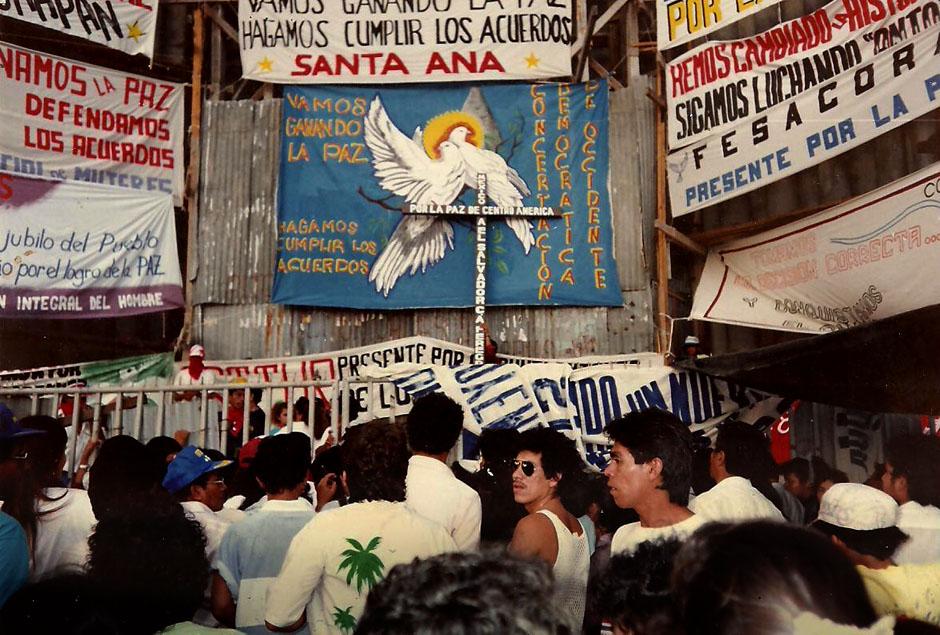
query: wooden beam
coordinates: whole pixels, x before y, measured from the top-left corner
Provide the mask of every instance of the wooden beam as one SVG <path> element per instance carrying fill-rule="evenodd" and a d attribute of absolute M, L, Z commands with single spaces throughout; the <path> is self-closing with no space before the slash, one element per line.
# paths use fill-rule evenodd
<path fill-rule="evenodd" d="M 225 19 L 218 8 L 207 5 L 203 7 L 203 9 L 216 26 L 222 30 L 234 43 L 239 44 L 238 34 L 235 30 Z"/>
<path fill-rule="evenodd" d="M 624 88 L 624 85 L 619 82 L 613 74 L 612 74 L 598 62 L 592 58 L 588 62 L 591 68 L 601 76 L 605 78 L 614 89 L 617 90 Z"/>
<path fill-rule="evenodd" d="M 598 11 L 596 6 L 592 6 L 589 14 L 586 43 L 583 49 L 578 56 L 578 61 L 574 75 L 574 81 L 584 81 L 588 78 L 585 77 L 586 69 L 586 62 L 590 54 L 590 39 L 595 30 L 597 19 Z"/>
<path fill-rule="evenodd" d="M 660 111 L 664 111 L 667 109 L 667 105 L 665 101 L 662 96 L 655 93 L 648 89 L 646 95 L 646 96 L 658 106 Z"/>
<path fill-rule="evenodd" d="M 689 251 L 703 257 L 707 256 L 707 249 L 670 225 L 661 223 L 658 219 L 654 225 L 656 229 L 663 233 L 668 240 L 685 248 Z"/>
<path fill-rule="evenodd" d="M 735 239 L 745 237 L 781 226 L 801 219 L 834 206 L 840 205 L 852 197 L 845 198 L 791 212 L 771 218 L 751 221 L 727 227 L 722 227 L 690 234 L 689 238 L 698 244 L 707 248 L 713 245 L 721 244 Z"/>
<path fill-rule="evenodd" d="M 669 265 L 668 246 L 665 234 L 660 230 L 656 235 L 657 289 L 657 313 L 656 318 L 658 326 L 657 352 L 664 354 L 670 350 L 668 321 L 669 307 Z M 664 109 L 656 109 L 656 224 L 667 225 L 666 195 L 666 146 L 665 113 Z M 656 98 L 662 99 L 665 69 L 662 64 L 657 64 L 656 81 Z"/>
<path fill-rule="evenodd" d="M 589 29 L 583 37 L 579 37 L 577 41 L 572 45 L 571 54 L 573 56 L 577 54 L 585 45 L 595 31 L 603 28 L 612 17 L 623 8 L 628 0 L 616 0 L 597 20 L 593 29 Z"/>

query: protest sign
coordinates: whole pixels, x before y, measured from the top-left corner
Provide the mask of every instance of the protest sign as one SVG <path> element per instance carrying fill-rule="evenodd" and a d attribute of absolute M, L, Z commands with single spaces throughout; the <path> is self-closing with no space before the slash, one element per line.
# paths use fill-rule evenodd
<path fill-rule="evenodd" d="M 65 387 L 72 386 L 127 385 L 170 377 L 174 369 L 173 353 L 167 352 L 108 360 L 22 370 L 0 371 L 0 386 L 8 388 Z"/>
<path fill-rule="evenodd" d="M 0 173 L 0 213 L 4 221 L 0 229 L 0 317 L 12 318 L 32 317 L 66 319 L 124 316 L 167 310 L 184 306 L 171 195 L 159 195 L 81 183 L 47 181 Z"/>
<path fill-rule="evenodd" d="M 115 71 L 42 53 L 0 42 L 0 171 L 53 179 L 82 181 L 144 191 L 172 193 L 177 206 L 182 205 L 184 164 L 183 147 L 183 87 L 178 84 Z"/>
<path fill-rule="evenodd" d="M 431 190 L 436 206 L 476 205 L 477 175 L 487 176 L 487 196 L 498 205 L 556 207 L 561 217 L 490 222 L 487 229 L 486 301 L 494 305 L 621 305 L 621 298 L 613 256 L 608 175 L 608 96 L 606 84 L 499 85 L 381 89 L 367 88 L 289 88 L 285 91 L 274 303 L 370 309 L 473 306 L 475 289 L 475 238 L 470 225 L 454 217 L 403 216 L 408 204 Z"/>
<path fill-rule="evenodd" d="M 28 0 L 0 0 L 0 16 L 36 24 L 62 34 L 83 38 L 124 52 L 130 55 L 143 54 L 149 58 L 153 58 L 154 36 L 156 31 L 158 0 L 58 0 L 51 2 Z"/>
<path fill-rule="evenodd" d="M 911 15 L 913 26 L 897 37 L 894 46 L 879 52 L 871 62 L 843 72 L 815 89 L 771 108 L 752 121 L 740 123 L 724 134 L 709 136 L 706 141 L 670 153 L 667 161 L 670 199 L 674 216 L 680 216 L 727 200 L 779 180 L 838 155 L 920 116 L 936 107 L 940 93 L 940 74 L 937 63 L 937 40 L 940 24 L 931 11 Z"/>
<path fill-rule="evenodd" d="M 814 333 L 844 329 L 940 302 L 940 289 L 935 282 L 937 255 L 931 250 L 940 249 L 940 164 L 935 164 L 905 178 L 797 222 L 711 250 L 695 294 L 691 317 L 754 327 Z"/>
<path fill-rule="evenodd" d="M 781 0 L 657 0 L 656 5 L 657 39 L 657 49 L 664 50 L 694 40 L 750 16 L 759 11 L 777 4 Z"/>
<path fill-rule="evenodd" d="M 268 0 L 238 0 L 239 37 L 243 77 L 265 82 L 309 84 L 364 84 L 512 80 L 567 77 L 571 75 L 570 43 L 574 40 L 571 0 L 353 0 L 293 0 L 287 3 Z"/>
<path fill-rule="evenodd" d="M 882 52 L 933 23 L 940 10 L 940 3 L 888 3 L 875 11 L 854 0 L 834 0 L 821 9 L 778 25 L 760 34 L 731 41 L 708 42 L 668 63 L 666 71 L 667 82 L 668 142 L 671 149 L 699 142 L 709 136 L 722 133 L 745 121 L 751 121 L 774 106 L 788 101 L 805 92 L 818 88 L 840 74 L 869 64 Z"/>

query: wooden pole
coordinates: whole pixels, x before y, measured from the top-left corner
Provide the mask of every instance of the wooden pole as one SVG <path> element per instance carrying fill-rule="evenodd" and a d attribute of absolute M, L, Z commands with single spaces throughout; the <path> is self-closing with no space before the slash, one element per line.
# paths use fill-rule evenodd
<path fill-rule="evenodd" d="M 661 231 L 656 231 L 657 293 L 657 323 L 658 327 L 657 352 L 664 354 L 669 352 L 667 316 L 669 312 L 668 284 L 669 279 L 668 246 L 665 233 Z M 664 112 L 663 108 L 656 108 L 656 159 L 657 225 L 663 226 L 667 225 L 666 195 L 666 147 Z M 664 69 L 662 62 L 657 63 L 656 96 L 658 100 L 663 100 Z"/>
<path fill-rule="evenodd" d="M 197 255 L 198 211 L 198 192 L 200 168 L 202 89 L 202 73 L 204 50 L 204 9 L 200 6 L 194 11 L 193 34 L 193 52 L 189 168 L 186 187 L 186 206 L 188 225 L 186 250 L 187 256 L 187 272 L 185 288 L 186 299 L 184 321 L 176 346 L 181 349 L 188 342 L 192 328 L 193 314 L 193 281 L 196 275 L 188 273 L 197 271 L 195 259 Z"/>

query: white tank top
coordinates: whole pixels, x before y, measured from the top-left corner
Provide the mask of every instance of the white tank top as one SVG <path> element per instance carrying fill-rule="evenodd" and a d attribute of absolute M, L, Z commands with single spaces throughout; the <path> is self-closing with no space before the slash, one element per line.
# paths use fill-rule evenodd
<path fill-rule="evenodd" d="M 581 632 L 585 608 L 585 599 L 590 563 L 589 549 L 586 535 L 582 529 L 581 535 L 573 534 L 555 513 L 547 510 L 538 510 L 551 521 L 555 529 L 558 545 L 558 551 L 553 568 L 555 583 L 554 594 L 556 605 L 565 616 L 573 633 Z"/>

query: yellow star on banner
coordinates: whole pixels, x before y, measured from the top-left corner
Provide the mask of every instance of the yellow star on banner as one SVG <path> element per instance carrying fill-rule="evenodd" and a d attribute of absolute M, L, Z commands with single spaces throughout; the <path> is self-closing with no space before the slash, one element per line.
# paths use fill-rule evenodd
<path fill-rule="evenodd" d="M 128 32 L 127 34 L 129 38 L 134 38 L 135 42 L 139 42 L 139 38 L 144 35 L 138 24 L 137 20 L 132 24 L 128 25 Z"/>
<path fill-rule="evenodd" d="M 260 72 L 272 72 L 273 68 L 273 61 L 266 56 L 258 62 L 258 68 Z"/>
<path fill-rule="evenodd" d="M 524 58 L 527 64 L 527 68 L 533 68 L 538 66 L 540 59 L 535 56 L 533 51 L 528 57 Z"/>

